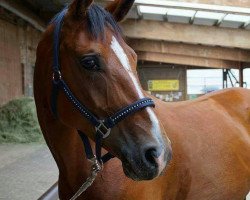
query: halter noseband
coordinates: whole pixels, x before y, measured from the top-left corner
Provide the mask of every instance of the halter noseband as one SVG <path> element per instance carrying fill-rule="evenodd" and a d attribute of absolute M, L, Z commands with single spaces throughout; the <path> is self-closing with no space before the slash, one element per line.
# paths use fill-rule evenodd
<path fill-rule="evenodd" d="M 95 138 L 96 148 L 95 146 L 96 154 L 95 156 L 93 152 L 88 138 L 83 132 L 78 130 L 78 132 L 84 144 L 85 151 L 87 159 L 92 160 L 96 158 L 101 165 L 109 160 L 114 157 L 109 153 L 101 157 L 101 148 L 102 139 L 108 137 L 111 132 L 112 128 L 121 121 L 128 116 L 146 107 L 155 107 L 153 100 L 149 98 L 145 98 L 141 99 L 122 109 L 113 115 L 103 120 L 98 119 L 95 115 L 82 104 L 80 102 L 74 95 L 65 82 L 60 71 L 59 53 L 60 39 L 60 34 L 63 23 L 64 17 L 68 9 L 65 9 L 57 16 L 54 22 L 55 26 L 53 42 L 53 80 L 52 84 L 53 84 L 51 100 L 51 105 L 52 111 L 55 117 L 57 117 L 57 97 L 60 89 L 62 90 L 68 99 L 81 114 L 95 127 L 95 131 L 96 133 Z"/>

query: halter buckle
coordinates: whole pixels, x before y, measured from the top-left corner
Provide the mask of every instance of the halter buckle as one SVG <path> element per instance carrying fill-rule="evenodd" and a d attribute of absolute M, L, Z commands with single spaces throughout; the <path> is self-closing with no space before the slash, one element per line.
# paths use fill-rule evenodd
<path fill-rule="evenodd" d="M 59 82 L 62 78 L 61 72 L 58 70 L 59 71 L 54 71 L 53 74 L 52 79 L 53 77 L 53 82 L 56 84 L 60 83 Z"/>
<path fill-rule="evenodd" d="M 111 129 L 112 128 L 108 128 L 104 123 L 104 120 L 100 120 L 99 122 L 101 123 L 99 125 L 95 127 L 96 132 L 100 132 L 103 136 L 104 139 L 108 137 L 110 135 Z"/>

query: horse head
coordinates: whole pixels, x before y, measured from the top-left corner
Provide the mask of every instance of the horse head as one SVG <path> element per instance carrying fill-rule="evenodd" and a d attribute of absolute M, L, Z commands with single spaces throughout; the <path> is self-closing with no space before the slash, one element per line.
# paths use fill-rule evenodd
<path fill-rule="evenodd" d="M 97 5 L 91 0 L 75 0 L 69 6 L 66 13 L 61 32 L 60 43 L 60 59 L 61 71 L 63 78 L 79 101 L 83 104 L 97 116 L 104 119 L 116 112 L 120 109 L 134 102 L 147 96 L 140 86 L 136 71 L 137 59 L 137 54 L 126 43 L 123 38 L 121 30 L 117 22 L 121 21 L 130 9 L 134 1 L 130 0 L 118 0 L 108 5 L 106 9 Z M 162 126 L 154 111 L 150 106 L 129 116 L 115 126 L 108 137 L 103 140 L 103 147 L 121 160 L 125 174 L 129 177 L 135 180 L 150 180 L 160 175 L 164 170 L 171 157 L 171 150 L 170 143 Z M 87 134 L 87 136 L 93 139 L 95 138 L 93 127 L 80 114 L 66 98 L 61 95 L 58 101 L 58 117 L 66 126 L 80 130 Z"/>

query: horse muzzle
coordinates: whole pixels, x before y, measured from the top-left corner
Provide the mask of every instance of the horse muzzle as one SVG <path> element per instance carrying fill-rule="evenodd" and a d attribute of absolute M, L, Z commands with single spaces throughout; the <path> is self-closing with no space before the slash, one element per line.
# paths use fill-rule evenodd
<path fill-rule="evenodd" d="M 133 153 L 132 154 L 127 152 L 122 160 L 123 168 L 125 175 L 130 178 L 136 181 L 149 180 L 151 180 L 161 175 L 164 171 L 167 165 L 171 159 L 172 157 L 172 152 L 171 148 L 166 148 L 165 146 L 161 146 L 157 147 L 155 146 L 151 146 L 153 147 L 144 148 L 140 151 L 137 151 Z"/>

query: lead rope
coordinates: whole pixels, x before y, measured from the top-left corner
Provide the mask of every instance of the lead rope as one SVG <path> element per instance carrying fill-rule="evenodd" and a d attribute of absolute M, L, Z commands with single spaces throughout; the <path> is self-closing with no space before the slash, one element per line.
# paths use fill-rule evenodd
<path fill-rule="evenodd" d="M 105 134 L 101 132 L 97 129 L 95 141 L 96 144 L 95 149 L 95 155 L 93 152 L 90 142 L 88 138 L 82 131 L 78 130 L 78 133 L 83 143 L 84 148 L 87 159 L 89 160 L 91 164 L 91 168 L 90 175 L 78 190 L 70 200 L 75 200 L 92 185 L 96 178 L 99 172 L 101 172 L 103 168 L 103 164 L 115 157 L 112 154 L 108 153 L 103 156 L 101 154 L 101 149 L 102 149 L 101 145 L 103 137 Z M 109 128 L 105 131 L 110 132 Z"/>
<path fill-rule="evenodd" d="M 98 174 L 102 169 L 102 164 L 100 164 L 95 156 L 89 161 L 92 163 L 91 170 L 91 174 L 87 179 L 82 185 L 72 198 L 69 200 L 75 200 L 84 192 L 92 185 L 96 178 Z"/>

